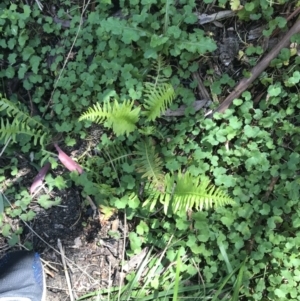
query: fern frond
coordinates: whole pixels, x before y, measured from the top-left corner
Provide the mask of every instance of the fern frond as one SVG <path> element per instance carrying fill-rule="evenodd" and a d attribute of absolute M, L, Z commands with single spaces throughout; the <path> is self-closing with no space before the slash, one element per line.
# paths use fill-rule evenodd
<path fill-rule="evenodd" d="M 4 143 L 6 143 L 9 138 L 11 137 L 13 142 L 16 142 L 17 135 L 22 134 L 28 135 L 33 137 L 34 139 L 34 145 L 36 145 L 38 141 L 42 146 L 47 136 L 47 133 L 40 130 L 30 128 L 26 123 L 23 123 L 15 120 L 14 122 L 10 123 L 9 120 L 4 120 L 2 117 L 0 120 L 0 140 L 4 139 Z"/>
<path fill-rule="evenodd" d="M 173 213 L 180 212 L 185 212 L 194 208 L 201 210 L 225 205 L 226 204 L 232 204 L 234 201 L 225 192 L 211 184 L 207 177 L 194 177 L 187 172 L 184 174 L 180 173 L 176 176 L 169 174 L 165 176 L 165 186 L 166 188 L 165 193 L 157 192 L 152 191 L 145 203 L 145 205 L 150 204 L 150 209 L 153 209 L 158 201 L 163 204 L 165 215 L 170 209 Z"/>
<path fill-rule="evenodd" d="M 0 111 L 5 111 L 5 112 L 9 117 L 13 117 L 14 119 L 33 127 L 38 127 L 44 130 L 44 131 L 48 131 L 47 130 L 43 124 L 19 108 L 12 102 L 11 101 L 1 97 L 3 96 L 0 93 Z"/>
<path fill-rule="evenodd" d="M 155 76 L 148 74 L 149 82 L 151 82 L 153 83 L 155 87 L 162 84 L 167 82 L 171 80 L 163 73 L 164 68 L 165 70 L 166 68 L 166 63 L 163 57 L 162 56 L 158 56 L 157 60 L 153 62 L 152 70 L 154 71 L 156 75 Z"/>
<path fill-rule="evenodd" d="M 163 163 L 161 159 L 155 149 L 155 147 L 151 138 L 146 139 L 146 140 L 138 142 L 135 147 L 136 149 L 135 153 L 136 157 L 135 162 L 137 171 L 142 174 L 142 178 L 146 178 L 160 191 L 164 191 L 164 176 L 162 171 Z"/>
<path fill-rule="evenodd" d="M 124 133 L 128 135 L 131 132 L 135 130 L 137 121 L 139 120 L 139 116 L 140 108 L 138 107 L 134 109 L 132 109 L 133 105 L 134 105 L 134 101 L 126 101 L 121 104 L 119 104 L 115 99 L 115 101 L 111 118 L 111 120 L 108 119 L 110 125 L 111 124 L 116 135 L 121 135 Z"/>
<path fill-rule="evenodd" d="M 80 116 L 79 121 L 86 120 L 90 120 L 97 123 L 101 124 L 107 121 L 107 125 L 112 128 L 114 132 L 117 136 L 130 133 L 135 130 L 137 122 L 139 118 L 140 107 L 133 109 L 134 101 L 125 101 L 120 104 L 115 100 L 113 104 L 105 102 L 101 108 L 99 102 L 90 108 Z"/>
<path fill-rule="evenodd" d="M 28 135 L 34 138 L 34 146 L 39 142 L 39 144 L 43 145 L 45 140 L 48 135 L 48 130 L 42 123 L 35 119 L 25 112 L 15 104 L 9 100 L 2 98 L 2 95 L 0 93 L 0 111 L 5 111 L 5 113 L 8 117 L 12 117 L 14 121 L 10 122 L 9 119 L 5 119 L 1 118 L 0 125 L 0 140 L 4 140 L 5 144 L 10 137 L 13 142 L 17 142 L 17 135 L 23 134 Z"/>
<path fill-rule="evenodd" d="M 103 156 L 106 160 L 105 164 L 109 164 L 113 165 L 126 163 L 128 161 L 129 157 L 133 155 L 132 153 L 121 145 L 120 144 L 118 145 L 110 145 L 102 149 L 101 151 L 103 154 Z"/>
<path fill-rule="evenodd" d="M 153 121 L 162 114 L 173 101 L 175 97 L 175 92 L 173 87 L 171 84 L 165 83 L 158 85 L 151 83 L 146 82 L 145 85 L 145 94 L 144 107 L 146 111 L 145 114 L 149 121 Z"/>
<path fill-rule="evenodd" d="M 233 203 L 233 199 L 232 199 L 223 191 L 219 188 L 211 184 L 210 185 L 210 180 L 206 177 L 194 177 L 188 173 L 183 174 L 179 173 L 176 179 L 171 179 L 170 180 L 172 184 L 174 180 L 177 182 L 174 192 L 172 203 L 172 208 L 173 212 L 186 210 L 196 207 L 201 211 L 203 208 L 207 209 L 213 207 L 223 206 L 226 204 Z"/>
<path fill-rule="evenodd" d="M 101 107 L 99 103 L 95 103 L 93 107 L 88 108 L 88 110 L 81 115 L 79 119 L 79 121 L 85 120 L 89 120 L 96 123 L 100 124 L 104 122 L 109 114 L 109 111 L 111 111 L 111 108 L 109 103 L 104 103 L 103 108 Z"/>
<path fill-rule="evenodd" d="M 146 126 L 138 130 L 142 135 L 148 136 L 153 135 L 156 131 L 156 127 L 152 126 Z"/>

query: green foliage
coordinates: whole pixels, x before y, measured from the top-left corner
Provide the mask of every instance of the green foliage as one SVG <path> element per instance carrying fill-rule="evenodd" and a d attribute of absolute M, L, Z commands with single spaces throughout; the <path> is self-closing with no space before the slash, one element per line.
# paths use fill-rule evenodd
<path fill-rule="evenodd" d="M 44 125 L 24 112 L 13 103 L 10 101 L 4 98 L 3 99 L 0 93 L 0 112 L 4 113 L 8 117 L 4 118 L 0 118 L 0 138 L 5 144 L 10 138 L 14 143 L 18 140 L 23 139 L 19 136 L 26 135 L 33 137 L 34 145 L 36 145 L 38 141 L 42 146 L 47 138 L 48 134 L 47 130 Z M 13 117 L 12 121 L 9 120 Z"/>
<path fill-rule="evenodd" d="M 111 127 L 116 135 L 118 136 L 131 133 L 136 129 L 136 124 L 139 120 L 140 106 L 133 109 L 134 101 L 124 101 L 121 105 L 115 100 L 113 106 L 108 102 L 104 103 L 102 108 L 99 103 L 90 108 L 80 116 L 79 121 L 86 120 L 90 120 L 100 124 L 107 120 L 106 127 Z M 175 96 L 174 88 L 170 84 L 164 83 L 160 84 L 147 82 L 145 84 L 145 98 L 143 106 L 145 110 L 143 113 L 147 116 L 147 121 L 153 121 L 163 113 L 172 102 Z"/>
<path fill-rule="evenodd" d="M 152 64 L 152 68 L 155 74 L 156 75 L 154 75 L 150 73 L 147 75 L 149 83 L 152 83 L 155 87 L 167 82 L 170 80 L 170 77 L 172 73 L 171 65 L 170 67 L 162 56 L 158 56 L 156 60 L 154 60 Z"/>
<path fill-rule="evenodd" d="M 4 198 L 2 193 L 0 191 L 0 216 L 1 216 L 4 210 Z M 0 224 L 1 226 L 1 221 Z"/>
<path fill-rule="evenodd" d="M 151 193 L 144 205 L 150 204 L 150 211 L 154 209 L 158 200 L 163 204 L 165 213 L 167 215 L 169 208 L 171 212 L 180 214 L 194 208 L 202 210 L 205 205 L 205 209 L 213 207 L 213 202 L 216 206 L 234 202 L 232 199 L 219 189 L 210 184 L 207 178 L 200 179 L 194 177 L 187 172 L 184 176 L 179 172 L 178 176 L 168 174 L 165 176 L 163 172 L 163 161 L 155 150 L 154 141 L 150 138 L 146 140 L 139 138 L 135 144 L 135 161 L 134 163 L 136 171 L 141 174 L 142 179 L 146 177 L 149 183 L 147 188 Z M 107 122 L 107 126 L 112 128 L 114 132 L 117 136 L 130 133 L 134 131 L 138 118 L 139 108 L 132 110 L 133 103 L 125 102 L 120 106 L 116 100 L 113 107 L 105 103 L 102 109 L 98 103 L 80 116 L 79 120 L 88 119 L 102 124 L 105 119 Z M 146 82 L 144 91 L 145 99 L 143 105 L 145 109 L 144 114 L 146 117 L 146 121 L 153 121 L 165 111 L 167 106 L 171 104 L 175 95 L 173 87 L 169 84 L 164 82 L 167 78 L 165 74 L 161 74 L 161 70 L 166 67 L 165 63 L 160 57 L 155 65 L 156 76 L 150 75 L 149 77 L 153 82 Z M 149 135 L 153 134 L 151 129 Z M 134 171 L 130 167 L 129 171 Z M 141 130 L 142 133 L 148 132 Z"/>
<path fill-rule="evenodd" d="M 41 195 L 40 197 L 39 195 L 38 204 L 40 204 L 43 208 L 47 209 L 51 208 L 51 207 L 59 205 L 61 203 L 61 199 L 59 197 L 55 198 L 55 200 L 54 201 L 50 199 L 51 198 L 47 195 Z"/>
<path fill-rule="evenodd" d="M 83 113 L 79 119 L 79 121 L 87 119 L 101 124 L 106 120 L 107 122 L 107 126 L 112 128 L 116 135 L 122 135 L 127 134 L 127 135 L 131 132 L 135 130 L 138 119 L 140 108 L 132 109 L 134 102 L 124 101 L 121 105 L 115 100 L 112 106 L 109 102 L 104 103 L 103 108 L 97 103 L 93 108 L 89 108 L 87 112 Z"/>
<path fill-rule="evenodd" d="M 220 95 L 222 92 L 221 86 L 227 85 L 232 88 L 235 84 L 234 80 L 227 75 L 228 74 L 223 74 L 221 78 L 216 80 L 211 86 L 211 88 L 212 92 L 216 94 L 216 95 Z"/>
<path fill-rule="evenodd" d="M 178 175 L 167 175 L 165 178 L 165 191 L 154 193 L 148 198 L 144 205 L 150 204 L 150 210 L 152 210 L 158 201 L 163 204 L 165 215 L 170 211 L 174 214 L 178 213 L 180 215 L 185 212 L 187 212 L 195 208 L 199 210 L 206 209 L 223 205 L 233 203 L 233 200 L 228 195 L 218 188 L 210 184 L 209 178 L 203 177 L 194 177 L 189 173 L 187 172 L 183 174 L 179 172 Z"/>
<path fill-rule="evenodd" d="M 34 146 L 35 144 L 36 146 L 38 139 L 41 145 L 43 143 L 44 135 L 40 132 L 42 131 L 36 131 L 27 126 L 25 125 L 27 124 L 18 123 L 18 121 L 15 121 L 11 123 L 7 120 L 6 119 L 6 123 L 1 117 L 1 121 L 0 123 L 1 127 L 0 130 L 1 132 L 0 139 L 3 140 L 5 144 L 9 139 L 10 137 L 15 143 L 17 139 L 17 135 L 21 135 L 21 134 L 30 136 L 34 138 Z"/>
<path fill-rule="evenodd" d="M 296 47 L 282 50 L 279 55 L 244 94 L 223 114 L 216 114 L 213 119 L 204 118 L 202 113 L 193 111 L 196 82 L 192 80 L 192 73 L 213 56 L 216 45 L 209 33 L 200 29 L 195 12 L 204 10 L 212 2 L 219 10 L 242 6 L 236 13 L 237 17 L 245 26 L 258 20 L 266 25 L 262 35 L 269 38 L 276 28 L 286 31 L 287 22 L 279 13 L 289 1 L 210 1 L 120 1 L 121 17 L 113 16 L 114 8 L 110 1 L 96 2 L 94 11 L 86 10 L 83 23 L 79 31 L 80 9 L 72 2 L 65 2 L 58 12 L 58 17 L 64 19 L 67 13 L 71 16 L 69 28 L 62 27 L 34 5 L 16 4 L 6 0 L 0 3 L 0 62 L 1 94 L 6 96 L 0 99 L 1 142 L 7 144 L 0 170 L 0 182 L 5 190 L 0 193 L 0 233 L 11 246 L 19 242 L 19 236 L 6 221 L 8 217 L 31 221 L 35 215 L 28 192 L 28 182 L 19 174 L 30 154 L 34 166 L 52 154 L 39 149 L 49 137 L 56 136 L 69 146 L 88 145 L 79 159 L 86 171 L 83 175 L 67 174 L 46 178 L 46 188 L 62 190 L 69 187 L 70 180 L 82 188 L 82 194 L 91 196 L 97 205 L 104 203 L 125 213 L 132 227 L 126 256 L 137 254 L 144 246 L 151 246 L 161 254 L 149 254 L 136 272 L 129 273 L 121 293 L 122 299 L 153 299 L 192 298 L 196 299 L 299 300 L 299 213 L 300 171 L 299 144 L 299 60 Z M 223 97 L 235 85 L 236 77 L 225 74 L 217 75 L 208 66 L 204 66 L 213 79 L 204 83 L 216 99 Z M 248 44 L 244 48 L 249 61 L 243 67 L 245 76 L 263 53 L 261 46 Z M 166 117 L 162 114 L 166 108 L 177 110 L 183 103 L 186 107 L 184 115 L 179 117 Z M 58 204 L 60 200 L 41 195 L 37 203 L 47 208 Z M 96 135 L 90 121 L 101 123 L 100 134 Z M 258 91 L 266 92 L 257 102 Z M 291 40 L 299 45 L 299 34 Z M 15 203 L 9 207 L 5 195 Z M 49 160 L 55 169 L 54 158 Z M 143 275 L 147 265 L 148 276 Z M 15 143 L 8 143 L 10 136 Z"/>
<path fill-rule="evenodd" d="M 136 155 L 135 163 L 137 172 L 142 173 L 142 178 L 146 178 L 153 183 L 154 186 L 158 188 L 159 191 L 164 191 L 163 180 L 164 182 L 164 175 L 162 170 L 163 168 L 163 162 L 156 151 L 152 140 L 150 139 L 139 141 L 135 146 L 136 150 L 134 154 Z"/>
<path fill-rule="evenodd" d="M 186 299 L 199 300 L 210 299 L 215 301 L 220 300 L 220 296 L 223 296 L 222 300 L 225 300 L 232 296 L 231 301 L 238 301 L 238 293 L 241 287 L 246 260 L 233 270 L 225 277 L 220 279 L 215 283 L 203 283 L 195 285 L 187 285 L 183 283 L 181 278 L 182 272 L 187 272 L 187 262 L 185 257 L 184 249 L 180 248 L 175 253 L 165 249 L 160 257 L 152 255 L 152 249 L 146 254 L 135 273 L 130 273 L 126 278 L 127 282 L 125 286 L 120 289 L 119 287 L 113 287 L 108 289 L 104 289 L 82 296 L 77 300 L 89 300 L 88 298 L 95 296 L 106 296 L 112 300 L 126 300 L 130 297 L 136 300 L 173 300 Z M 176 264 L 169 265 L 168 269 L 163 269 L 163 262 L 173 260 Z M 237 280 L 235 284 L 230 283 L 231 279 L 235 277 L 237 273 Z M 164 289 L 160 291 L 159 288 L 161 283 L 165 284 Z"/>
<path fill-rule="evenodd" d="M 161 84 L 159 85 L 151 83 L 145 83 L 145 98 L 144 102 L 145 114 L 147 116 L 147 120 L 152 121 L 153 121 L 163 113 L 172 102 L 175 96 L 175 93 L 173 88 L 170 84 L 164 83 L 166 84 Z"/>

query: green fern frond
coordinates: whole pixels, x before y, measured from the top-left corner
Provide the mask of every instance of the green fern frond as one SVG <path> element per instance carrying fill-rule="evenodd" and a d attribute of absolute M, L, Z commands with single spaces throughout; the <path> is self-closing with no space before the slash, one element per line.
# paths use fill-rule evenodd
<path fill-rule="evenodd" d="M 162 56 L 158 56 L 157 60 L 153 62 L 153 64 L 152 69 L 156 75 L 154 76 L 150 74 L 148 76 L 149 82 L 151 82 L 153 83 L 155 87 L 167 82 L 171 80 L 162 72 L 167 68 L 167 65 L 163 57 Z"/>
<path fill-rule="evenodd" d="M 23 134 L 31 136 L 34 138 L 34 145 L 36 145 L 38 141 L 42 146 L 47 136 L 47 133 L 40 130 L 30 128 L 26 123 L 21 123 L 17 121 L 10 123 L 9 120 L 4 120 L 2 117 L 0 120 L 0 140 L 4 139 L 4 143 L 6 143 L 9 138 L 11 137 L 13 142 L 16 142 L 17 138 L 17 135 Z"/>
<path fill-rule="evenodd" d="M 128 134 L 136 129 L 136 124 L 139 118 L 140 107 L 133 109 L 134 101 L 125 101 L 120 104 L 115 100 L 113 104 L 105 102 L 101 108 L 99 103 L 96 104 L 80 116 L 79 121 L 86 120 L 90 120 L 99 124 L 101 124 L 107 121 L 107 125 L 112 128 L 114 132 L 117 136 L 125 134 L 129 135 Z"/>
<path fill-rule="evenodd" d="M 145 114 L 149 121 L 153 121 L 162 114 L 173 101 L 175 97 L 175 92 L 173 87 L 171 84 L 165 83 L 158 85 L 151 83 L 146 82 L 145 85 L 145 97 L 144 102 Z"/>
<path fill-rule="evenodd" d="M 38 127 L 44 130 L 45 131 L 47 130 L 43 124 L 34 118 L 32 117 L 21 109 L 17 107 L 14 103 L 9 100 L 2 98 L 2 96 L 0 93 L 0 111 L 5 111 L 5 112 L 9 117 L 13 117 L 14 119 L 33 127 Z"/>
<path fill-rule="evenodd" d="M 145 140 L 138 142 L 135 147 L 136 149 L 135 153 L 136 157 L 135 162 L 137 171 L 142 174 L 142 178 L 146 178 L 160 191 L 164 191 L 164 176 L 162 171 L 163 163 L 161 159 L 157 153 L 152 139 L 149 138 Z"/>
<path fill-rule="evenodd" d="M 115 165 L 118 164 L 122 164 L 128 162 L 129 157 L 133 155 L 132 153 L 121 145 L 120 144 L 118 145 L 110 145 L 102 149 L 101 152 L 103 153 L 103 157 L 104 157 L 106 161 L 105 164 Z"/>
<path fill-rule="evenodd" d="M 134 131 L 136 127 L 136 123 L 138 122 L 139 118 L 140 108 L 138 107 L 134 109 L 132 109 L 133 105 L 134 105 L 134 101 L 128 101 L 121 104 L 120 104 L 116 101 L 115 101 L 111 118 L 111 122 L 109 119 L 109 124 L 113 127 L 113 131 L 118 135 L 122 135 L 124 133 L 128 135 L 130 132 Z"/>
<path fill-rule="evenodd" d="M 180 211 L 186 211 L 194 207 L 198 208 L 200 211 L 204 208 L 206 209 L 219 206 L 223 206 L 226 204 L 233 203 L 233 199 L 232 199 L 223 191 L 219 188 L 211 184 L 210 185 L 210 180 L 206 177 L 194 177 L 188 173 L 183 174 L 179 173 L 176 178 L 170 179 L 171 184 L 175 182 L 177 183 L 174 191 L 172 203 L 172 208 L 173 212 Z"/>
<path fill-rule="evenodd" d="M 156 127 L 152 126 L 146 126 L 138 130 L 142 135 L 148 136 L 153 135 L 156 131 Z"/>
<path fill-rule="evenodd" d="M 35 119 L 25 112 L 15 104 L 9 100 L 2 98 L 2 95 L 0 93 L 0 111 L 5 111 L 6 116 L 13 118 L 12 122 L 6 118 L 5 119 L 1 118 L 0 127 L 0 139 L 6 143 L 10 137 L 13 142 L 17 142 L 18 135 L 28 135 L 34 138 L 34 146 L 39 142 L 40 145 L 43 145 L 48 135 L 48 129 L 41 123 Z"/>
<path fill-rule="evenodd" d="M 109 114 L 108 110 L 109 111 L 111 111 L 111 108 L 109 103 L 104 103 L 103 108 L 101 107 L 99 103 L 95 103 L 93 107 L 88 108 L 88 110 L 81 115 L 79 119 L 79 121 L 85 120 L 89 120 L 96 123 L 100 124 L 104 122 Z"/>
<path fill-rule="evenodd" d="M 34 146 L 39 142 L 39 144 L 43 145 L 45 140 L 48 135 L 48 131 L 46 127 L 41 123 L 37 120 L 32 117 L 21 109 L 19 107 L 9 100 L 4 98 L 0 94 L 0 112 L 4 111 L 5 113 L 9 118 L 5 118 L 1 118 L 0 125 L 0 139 L 6 143 L 10 137 L 13 142 L 17 142 L 18 135 L 26 135 L 30 136 L 34 138 Z M 13 118 L 12 122 L 8 119 Z"/>
<path fill-rule="evenodd" d="M 144 205 L 150 205 L 150 210 L 153 210 L 158 201 L 163 204 L 165 215 L 170 209 L 173 213 L 180 212 L 185 212 L 194 208 L 201 210 L 225 205 L 226 204 L 232 204 L 234 201 L 225 192 L 211 184 L 207 177 L 194 177 L 187 172 L 185 174 L 179 173 L 177 176 L 169 174 L 165 176 L 165 193 L 155 192 L 151 187 L 151 183 L 148 187 L 151 192 Z"/>

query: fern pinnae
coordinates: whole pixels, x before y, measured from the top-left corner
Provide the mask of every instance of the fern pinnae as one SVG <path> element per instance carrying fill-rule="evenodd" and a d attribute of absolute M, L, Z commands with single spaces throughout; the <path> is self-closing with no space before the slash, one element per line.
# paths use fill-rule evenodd
<path fill-rule="evenodd" d="M 145 110 L 144 115 L 146 115 L 148 121 L 153 121 L 162 114 L 173 101 L 175 97 L 175 93 L 174 89 L 172 85 L 168 83 L 170 81 L 169 77 L 165 75 L 166 63 L 162 56 L 159 56 L 153 64 L 153 69 L 156 75 L 148 75 L 148 82 L 144 83 L 144 106 Z"/>
<path fill-rule="evenodd" d="M 109 104 L 104 103 L 102 108 L 98 102 L 91 107 L 88 108 L 86 112 L 82 113 L 80 117 L 79 116 L 79 121 L 85 120 L 89 120 L 94 122 L 100 124 L 105 120 L 108 114 L 107 111 L 108 111 L 107 106 L 109 106 Z"/>
<path fill-rule="evenodd" d="M 115 99 L 115 104 L 113 108 L 113 114 L 112 114 L 110 123 L 113 128 L 114 131 L 117 135 L 128 134 L 136 129 L 136 123 L 137 123 L 139 119 L 140 107 L 137 107 L 133 109 L 134 101 L 125 101 L 121 104 L 119 104 Z"/>
<path fill-rule="evenodd" d="M 164 176 L 162 172 L 162 168 L 163 164 L 162 160 L 156 152 L 155 147 L 151 138 L 149 138 L 139 142 L 135 145 L 136 150 L 134 154 L 136 155 L 136 168 L 138 172 L 142 174 L 142 178 L 146 178 L 150 181 L 152 181 L 153 185 L 160 191 L 164 190 L 163 184 L 164 180 Z"/>
<path fill-rule="evenodd" d="M 104 156 L 103 156 L 107 162 L 104 164 L 122 164 L 128 162 L 128 159 L 133 155 L 129 150 L 125 148 L 120 144 L 116 145 L 112 144 L 113 145 L 110 145 L 101 150 Z"/>
<path fill-rule="evenodd" d="M 138 107 L 133 109 L 134 102 L 129 100 L 119 104 L 117 100 L 114 100 L 114 103 L 104 102 L 103 107 L 98 103 L 91 107 L 85 112 L 80 116 L 79 121 L 88 120 L 101 124 L 107 121 L 108 126 L 112 128 L 115 134 L 119 136 L 119 135 L 128 134 L 136 129 L 136 124 L 139 118 L 140 107 Z"/>
<path fill-rule="evenodd" d="M 40 145 L 43 145 L 44 141 L 49 133 L 48 129 L 40 122 L 34 118 L 29 115 L 25 110 L 25 112 L 14 103 L 11 101 L 2 97 L 0 93 L 0 111 L 4 111 L 9 118 L 13 118 L 12 122 L 7 118 L 1 118 L 0 125 L 0 138 L 5 143 L 11 138 L 13 142 L 17 142 L 18 135 L 28 135 L 34 138 L 34 146 L 39 142 Z"/>
<path fill-rule="evenodd" d="M 11 117 L 11 116 L 15 116 L 16 114 L 20 113 L 20 111 L 15 104 L 7 99 L 1 97 L 3 96 L 0 93 L 0 111 L 6 111 L 7 115 Z"/>
<path fill-rule="evenodd" d="M 6 143 L 9 138 L 11 137 L 13 142 L 16 142 L 17 135 L 22 134 L 28 135 L 34 137 L 34 144 L 36 145 L 38 140 L 40 140 L 41 145 L 42 144 L 44 140 L 47 133 L 42 134 L 42 131 L 40 130 L 31 129 L 26 123 L 22 123 L 17 121 L 10 123 L 9 120 L 4 120 L 2 117 L 0 123 L 1 127 L 0 136 L 0 140 L 4 139 L 4 143 Z"/>
<path fill-rule="evenodd" d="M 155 87 L 155 85 L 151 83 L 145 83 L 145 97 L 144 102 L 145 114 L 147 117 L 148 121 L 153 121 L 162 114 L 173 101 L 175 97 L 175 92 L 173 87 L 171 84 L 165 83 Z"/>
<path fill-rule="evenodd" d="M 149 74 L 148 76 L 149 82 L 153 83 L 154 87 L 155 88 L 160 85 L 169 81 L 170 79 L 166 76 L 163 73 L 163 71 L 166 67 L 166 63 L 163 57 L 162 56 L 158 56 L 157 60 L 153 62 L 153 68 L 152 68 L 156 75 L 154 76 Z"/>
<path fill-rule="evenodd" d="M 194 178 L 188 173 L 183 174 L 179 173 L 177 177 L 177 183 L 174 194 L 173 201 L 175 203 L 182 203 L 186 205 L 186 209 L 190 209 L 194 207 L 199 208 L 201 211 L 203 208 L 208 209 L 214 206 L 216 207 L 221 206 L 228 204 L 233 203 L 233 200 L 224 192 L 219 188 L 212 185 L 207 177 L 198 177 Z"/>
<path fill-rule="evenodd" d="M 0 95 L 0 111 L 5 111 L 8 116 L 13 117 L 15 121 L 17 121 L 21 122 L 30 126 L 38 127 L 44 130 L 44 131 L 48 131 L 47 130 L 43 124 L 34 118 L 32 117 L 21 109 L 17 107 L 14 103 L 7 99 L 3 98 L 1 94 Z"/>
<path fill-rule="evenodd" d="M 156 188 L 148 184 L 148 189 L 150 193 L 144 205 L 150 205 L 150 208 L 154 208 L 158 200 L 163 206 L 165 215 L 171 210 L 173 213 L 180 212 L 182 213 L 195 208 L 199 210 L 207 209 L 233 203 L 233 199 L 220 189 L 211 184 L 207 177 L 194 177 L 189 173 L 182 174 L 180 171 L 177 175 L 171 174 L 167 174 L 165 177 L 165 192 L 152 192 L 150 191 Z"/>

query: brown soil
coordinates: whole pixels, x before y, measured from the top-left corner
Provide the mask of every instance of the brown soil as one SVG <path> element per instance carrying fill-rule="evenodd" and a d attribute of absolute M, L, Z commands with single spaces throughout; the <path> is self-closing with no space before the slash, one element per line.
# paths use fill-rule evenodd
<path fill-rule="evenodd" d="M 72 292 L 75 299 L 85 294 L 101 289 L 119 285 L 120 279 L 120 263 L 123 251 L 123 239 L 117 240 L 113 239 L 108 236 L 108 232 L 111 228 L 112 223 L 121 225 L 117 215 L 110 221 L 101 224 L 99 213 L 94 214 L 90 207 L 84 206 L 79 191 L 73 188 L 67 190 L 63 190 L 57 193 L 62 197 L 62 205 L 45 210 L 37 205 L 32 206 L 37 215 L 33 222 L 25 225 L 21 222 L 19 223 L 25 230 L 21 237 L 21 245 L 26 244 L 26 242 L 31 242 L 35 251 L 39 252 L 43 261 L 47 278 L 47 301 L 60 301 L 69 299 L 69 292 L 61 256 L 57 243 L 60 240 L 64 250 L 66 259 L 67 269 L 71 282 Z M 0 257 L 9 251 L 20 249 L 20 247 L 16 247 L 10 248 L 6 240 L 0 235 Z M 123 233 L 119 226 L 121 237 Z M 9 222 L 14 223 L 13 219 Z"/>

